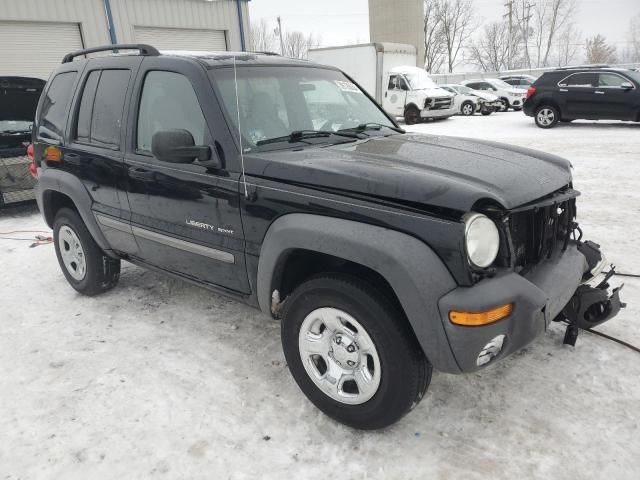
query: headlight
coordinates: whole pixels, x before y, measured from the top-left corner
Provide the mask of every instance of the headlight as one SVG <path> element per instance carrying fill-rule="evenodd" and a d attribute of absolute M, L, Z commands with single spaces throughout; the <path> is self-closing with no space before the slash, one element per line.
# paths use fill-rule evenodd
<path fill-rule="evenodd" d="M 485 268 L 490 266 L 496 258 L 499 250 L 500 238 L 498 230 L 494 222 L 485 215 L 477 213 L 468 213 L 463 218 L 465 225 L 465 241 L 468 258 L 472 265 L 479 268 Z"/>

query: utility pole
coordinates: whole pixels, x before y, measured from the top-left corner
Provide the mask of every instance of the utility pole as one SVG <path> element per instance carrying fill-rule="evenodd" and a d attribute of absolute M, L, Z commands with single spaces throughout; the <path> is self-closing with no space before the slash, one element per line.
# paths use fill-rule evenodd
<path fill-rule="evenodd" d="M 525 44 L 525 50 L 527 65 L 531 69 L 531 62 L 529 52 L 529 43 L 528 45 L 530 31 L 529 27 L 530 21 L 532 17 L 531 11 L 532 7 L 536 6 L 536 4 L 527 3 L 525 7 L 526 11 L 526 17 L 523 8 L 523 17 L 521 25 L 525 26 L 524 27 L 523 37 Z"/>
<path fill-rule="evenodd" d="M 509 26 L 508 43 L 507 68 L 507 70 L 511 70 L 513 51 L 513 8 L 514 0 L 509 0 L 504 6 L 508 8 L 508 13 L 502 16 L 504 18 L 508 17 Z"/>
<path fill-rule="evenodd" d="M 285 56 L 285 51 L 284 47 L 283 34 L 282 27 L 281 18 L 279 15 L 277 18 L 278 27 L 277 29 L 277 33 L 279 36 L 281 52 L 281 56 Z"/>

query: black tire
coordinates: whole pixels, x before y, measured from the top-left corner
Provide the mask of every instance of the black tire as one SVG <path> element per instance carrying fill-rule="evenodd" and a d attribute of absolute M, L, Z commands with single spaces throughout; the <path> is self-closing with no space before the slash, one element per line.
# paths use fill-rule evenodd
<path fill-rule="evenodd" d="M 513 107 L 513 109 L 515 112 L 519 112 L 522 111 L 522 107 Z"/>
<path fill-rule="evenodd" d="M 54 221 L 54 245 L 58 261 L 65 277 L 72 287 L 80 293 L 89 296 L 94 296 L 106 292 L 115 286 L 118 282 L 120 274 L 120 260 L 113 259 L 105 255 L 92 237 L 78 213 L 74 210 L 67 208 L 63 208 L 58 211 Z M 60 237 L 62 228 L 69 228 L 75 234 L 81 245 L 85 264 L 85 272 L 83 278 L 74 278 L 73 274 L 65 264 L 61 247 L 67 249 L 68 245 Z"/>
<path fill-rule="evenodd" d="M 552 128 L 556 126 L 560 119 L 560 113 L 556 107 L 552 105 L 542 105 L 536 109 L 534 116 L 536 125 L 541 128 L 546 129 Z"/>
<path fill-rule="evenodd" d="M 461 106 L 460 112 L 461 111 L 462 116 L 470 116 L 474 115 L 475 111 L 475 105 L 470 101 L 465 101 Z"/>
<path fill-rule="evenodd" d="M 417 107 L 411 105 L 406 108 L 404 115 L 405 124 L 412 125 L 416 124 L 420 122 L 420 112 Z"/>
<path fill-rule="evenodd" d="M 510 106 L 510 105 L 509 101 L 505 98 L 500 98 L 499 100 L 501 104 L 500 108 L 499 106 L 499 111 L 502 112 L 506 112 L 509 110 Z"/>
<path fill-rule="evenodd" d="M 488 116 L 494 113 L 494 111 L 492 110 L 485 110 L 481 111 L 481 113 L 483 116 Z"/>
<path fill-rule="evenodd" d="M 369 284 L 347 275 L 329 274 L 315 277 L 301 284 L 286 301 L 283 309 L 281 330 L 283 350 L 292 375 L 304 394 L 323 412 L 337 421 L 354 428 L 369 430 L 387 427 L 400 419 L 421 401 L 431 380 L 432 367 L 419 346 L 404 316 L 387 296 Z M 311 378 L 304 367 L 299 346 L 300 331 L 306 317 L 315 310 L 328 307 L 338 309 L 348 314 L 361 324 L 372 341 L 380 362 L 380 383 L 372 397 L 364 403 L 353 405 L 338 401 L 322 391 Z"/>

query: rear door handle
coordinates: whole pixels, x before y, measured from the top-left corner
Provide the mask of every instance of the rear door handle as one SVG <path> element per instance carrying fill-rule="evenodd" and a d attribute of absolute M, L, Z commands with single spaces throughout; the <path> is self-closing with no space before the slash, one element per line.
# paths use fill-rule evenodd
<path fill-rule="evenodd" d="M 606 94 L 605 93 L 604 91 L 595 91 L 595 94 L 602 95 Z"/>
<path fill-rule="evenodd" d="M 144 181 L 150 181 L 154 180 L 154 172 L 141 168 L 134 167 L 129 169 L 129 176 L 132 178 Z"/>
<path fill-rule="evenodd" d="M 558 91 L 563 92 L 568 92 L 568 90 L 566 89 L 562 89 L 562 88 Z"/>

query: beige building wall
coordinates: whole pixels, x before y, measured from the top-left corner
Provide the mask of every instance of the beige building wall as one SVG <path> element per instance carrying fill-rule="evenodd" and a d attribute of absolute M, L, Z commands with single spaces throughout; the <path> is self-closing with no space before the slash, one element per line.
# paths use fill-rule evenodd
<path fill-rule="evenodd" d="M 388 42 L 408 44 L 415 46 L 418 53 L 418 66 L 424 66 L 424 36 L 423 23 L 424 13 L 423 0 L 369 0 L 370 42 Z"/>

